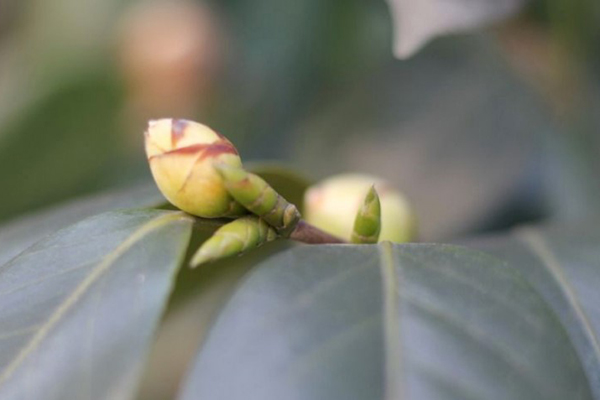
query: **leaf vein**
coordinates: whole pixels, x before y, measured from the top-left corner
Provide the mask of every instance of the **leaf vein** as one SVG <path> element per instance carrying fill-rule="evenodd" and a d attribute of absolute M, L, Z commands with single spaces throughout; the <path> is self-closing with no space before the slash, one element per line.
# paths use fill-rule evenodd
<path fill-rule="evenodd" d="M 10 332 L 2 333 L 0 336 L 0 340 L 10 339 L 11 338 L 17 336 L 25 335 L 34 331 L 39 328 L 39 325 L 34 325 L 29 327 L 20 329 Z"/>
<path fill-rule="evenodd" d="M 103 258 L 101 262 L 94 269 L 53 312 L 28 343 L 8 364 L 4 369 L 0 371 L 0 386 L 5 383 L 32 352 L 36 350 L 49 334 L 52 328 L 59 323 L 66 314 L 97 280 L 107 272 L 115 262 L 140 240 L 153 231 L 174 220 L 181 219 L 183 215 L 180 213 L 162 215 L 149 221 L 135 231 L 113 251 Z"/>
<path fill-rule="evenodd" d="M 547 390 L 544 382 L 538 382 L 532 375 L 524 362 L 518 359 L 513 354 L 512 348 L 504 345 L 492 340 L 488 334 L 474 327 L 465 320 L 461 320 L 457 318 L 449 315 L 423 299 L 412 296 L 404 295 L 403 299 L 408 303 L 428 314 L 437 321 L 444 324 L 455 331 L 461 333 L 468 338 L 472 339 L 472 343 L 478 344 L 480 348 L 485 349 L 505 365 L 509 371 L 519 371 L 516 375 L 522 378 L 521 381 L 538 393 L 542 395 L 544 399 L 549 399 L 553 397 L 551 392 Z"/>
<path fill-rule="evenodd" d="M 516 232 L 516 236 L 548 269 L 558 286 L 562 291 L 575 314 L 575 317 L 583 328 L 583 334 L 589 339 L 595 359 L 600 359 L 600 346 L 599 339 L 595 333 L 589 318 L 578 299 L 576 290 L 569 281 L 557 257 L 541 234 L 531 229 L 522 229 Z"/>
<path fill-rule="evenodd" d="M 384 396 L 385 400 L 402 400 L 404 397 L 403 389 L 405 386 L 403 380 L 402 355 L 402 345 L 400 323 L 400 308 L 398 304 L 399 298 L 399 277 L 395 267 L 396 261 L 394 256 L 392 244 L 389 242 L 384 242 L 379 245 L 380 271 L 381 271 L 383 300 L 383 331 L 384 355 L 385 359 L 384 364 Z"/>

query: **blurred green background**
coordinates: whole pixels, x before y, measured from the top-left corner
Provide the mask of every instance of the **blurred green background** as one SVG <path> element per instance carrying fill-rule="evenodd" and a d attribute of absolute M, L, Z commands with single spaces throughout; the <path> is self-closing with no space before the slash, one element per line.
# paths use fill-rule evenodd
<path fill-rule="evenodd" d="M 336 172 L 366 171 L 387 178 L 413 201 L 421 224 L 422 240 L 434 240 L 500 229 L 546 218 L 574 218 L 594 212 L 599 203 L 600 97 L 600 17 L 594 0 L 535 0 L 519 15 L 482 32 L 438 38 L 407 62 L 392 58 L 392 24 L 385 1 L 337 0 L 303 0 L 136 1 L 130 0 L 5 0 L 0 3 L 0 221 L 96 191 L 123 188 L 151 180 L 143 152 L 143 133 L 147 119 L 166 117 L 187 118 L 203 122 L 232 139 L 245 161 L 267 160 L 285 163 L 316 181 Z"/>

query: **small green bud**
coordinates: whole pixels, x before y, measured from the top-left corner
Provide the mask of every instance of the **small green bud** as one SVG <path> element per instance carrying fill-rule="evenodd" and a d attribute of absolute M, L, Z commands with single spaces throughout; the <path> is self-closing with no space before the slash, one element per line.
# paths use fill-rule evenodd
<path fill-rule="evenodd" d="M 223 179 L 224 184 L 230 195 L 239 203 L 247 209 L 258 216 L 276 229 L 281 236 L 287 237 L 295 227 L 300 219 L 300 214 L 296 207 L 281 196 L 265 181 L 257 175 L 251 173 L 238 166 L 222 163 L 215 163 L 214 167 L 220 174 Z"/>
<path fill-rule="evenodd" d="M 370 244 L 377 243 L 378 241 L 381 229 L 381 209 L 379 197 L 373 185 L 371 187 L 366 196 L 364 201 L 357 214 L 355 219 L 353 231 L 351 235 L 351 242 L 358 244 Z"/>
<path fill-rule="evenodd" d="M 190 266 L 194 268 L 204 263 L 214 261 L 228 257 L 241 254 L 246 251 L 260 246 L 265 243 L 272 241 L 277 237 L 275 230 L 264 221 L 255 216 L 246 216 L 237 219 L 220 227 L 198 250 L 192 258 Z"/>
<path fill-rule="evenodd" d="M 373 184 L 379 194 L 381 214 L 381 230 L 378 241 L 389 241 L 400 243 L 413 241 L 416 237 L 416 217 L 410 204 L 402 194 L 388 183 L 377 177 L 361 174 L 344 174 L 329 178 L 309 188 L 305 194 L 305 200 L 304 217 L 307 222 L 331 234 L 350 241 L 354 226 L 354 219 L 364 200 L 365 194 Z"/>

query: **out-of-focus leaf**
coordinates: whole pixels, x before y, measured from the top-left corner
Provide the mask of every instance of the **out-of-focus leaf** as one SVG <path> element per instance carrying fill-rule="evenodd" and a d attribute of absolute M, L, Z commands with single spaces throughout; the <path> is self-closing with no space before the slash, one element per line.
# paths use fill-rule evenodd
<path fill-rule="evenodd" d="M 248 170 L 260 176 L 266 181 L 281 195 L 290 202 L 296 205 L 302 211 L 304 198 L 304 193 L 311 183 L 308 179 L 295 171 L 289 168 L 279 164 L 257 163 L 249 163 L 246 167 Z"/>
<path fill-rule="evenodd" d="M 18 63 L 11 77 L 18 79 L 22 89 L 29 91 L 41 91 L 45 93 L 52 88 L 76 77 L 80 77 L 107 67 L 111 60 L 107 56 L 112 49 L 109 44 L 114 41 L 114 35 L 119 15 L 132 0 L 109 0 L 101 2 L 70 0 L 29 0 L 22 2 L 15 2 L 16 13 L 18 13 L 18 22 L 14 27 L 15 34 L 13 45 L 18 48 Z M 4 94 L 19 95 L 18 91 Z"/>
<path fill-rule="evenodd" d="M 411 56 L 435 36 L 475 29 L 489 23 L 506 17 L 520 9 L 527 0 L 387 0 L 390 7 L 395 29 L 395 38 L 394 51 L 396 56 L 400 58 L 406 58 Z"/>
<path fill-rule="evenodd" d="M 566 331 L 553 310 L 513 266 L 494 257 L 460 247 L 433 245 L 392 245 L 385 243 L 378 246 L 324 246 L 300 247 L 271 258 L 251 272 L 222 313 L 200 352 L 181 395 L 181 399 L 295 399 L 493 399 L 593 399 L 582 363 L 600 364 L 597 358 L 586 361 L 578 357 Z M 600 276 L 598 268 L 594 280 Z"/>
<path fill-rule="evenodd" d="M 120 21 L 119 14 L 133 1 L 127 0 L 88 1 L 68 0 L 28 0 L 15 3 L 17 21 L 0 50 L 0 122 L 0 184 L 11 188 L 0 200 L 0 220 L 74 196 L 85 194 L 110 187 L 117 181 L 128 183 L 142 176 L 140 167 L 144 162 L 141 134 L 145 127 L 131 128 L 123 122 L 124 94 L 118 71 L 114 64 L 117 25 Z M 131 129 L 139 137 L 138 146 L 133 148 L 128 134 Z"/>
<path fill-rule="evenodd" d="M 2 127 L 0 138 L 0 186 L 9 188 L 0 200 L 0 220 L 77 195 L 81 195 L 110 187 L 117 175 L 130 176 L 135 167 L 143 162 L 141 139 L 138 153 L 127 160 L 126 138 L 118 124 L 117 114 L 121 103 L 119 90 L 109 78 L 95 76 L 83 80 L 75 79 L 38 101 L 22 113 L 21 117 Z"/>
<path fill-rule="evenodd" d="M 108 211 L 113 211 L 118 209 L 147 207 L 159 204 L 164 200 L 154 183 L 147 183 L 123 190 L 115 190 L 74 200 L 62 205 L 53 207 L 20 218 L 0 226 L 0 266 L 28 247 L 47 235 L 90 216 Z"/>
<path fill-rule="evenodd" d="M 285 159 L 291 149 L 289 131 L 314 111 L 314 103 L 342 83 L 351 85 L 358 79 L 370 74 L 375 66 L 389 54 L 391 30 L 387 8 L 384 2 L 366 2 L 359 0 L 307 0 L 299 2 L 294 0 L 229 0 L 216 2 L 224 9 L 230 22 L 231 33 L 236 43 L 234 57 L 230 58 L 229 72 L 234 79 L 226 84 L 222 114 L 214 126 L 228 136 L 235 134 L 236 146 L 247 151 L 243 153 L 252 158 Z"/>
<path fill-rule="evenodd" d="M 479 36 L 437 42 L 418 56 L 405 62 L 390 60 L 388 66 L 369 79 L 355 82 L 342 93 L 314 108 L 319 110 L 294 135 L 294 157 L 297 166 L 319 178 L 342 172 L 364 172 L 383 177 L 399 189 L 413 202 L 419 222 L 419 231 L 425 241 L 439 241 L 480 230 L 497 229 L 503 215 L 522 215 L 524 220 L 544 216 L 546 195 L 543 186 L 548 165 L 555 160 L 548 150 L 547 139 L 556 136 L 559 130 L 542 102 L 517 79 L 506 66 L 492 41 Z M 564 189 L 567 182 L 552 177 L 552 184 Z"/>
<path fill-rule="evenodd" d="M 0 397 L 4 399 L 127 399 L 134 396 L 150 343 L 170 292 L 176 271 L 186 251 L 193 219 L 180 212 L 154 210 L 107 213 L 86 220 L 60 231 L 36 244 L 0 268 L 0 294 L 3 306 L 0 311 Z"/>

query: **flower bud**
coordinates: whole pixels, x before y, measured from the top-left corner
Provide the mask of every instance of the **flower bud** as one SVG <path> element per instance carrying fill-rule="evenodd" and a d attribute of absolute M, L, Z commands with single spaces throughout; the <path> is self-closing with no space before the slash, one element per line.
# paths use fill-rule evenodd
<path fill-rule="evenodd" d="M 249 172 L 240 167 L 236 167 L 219 163 L 215 163 L 215 167 L 224 180 L 225 186 L 234 199 L 247 209 L 261 218 L 276 229 L 280 235 L 287 237 L 295 227 L 300 219 L 300 214 L 296 207 L 285 199 L 278 193 L 263 179 L 257 175 Z"/>
<path fill-rule="evenodd" d="M 204 125 L 192 121 L 172 119 L 162 119 L 149 122 L 145 137 L 145 148 L 153 177 L 160 190 L 169 202 L 187 213 L 201 217 L 208 218 L 235 216 L 245 213 L 245 209 L 230 196 L 219 173 L 213 167 L 214 162 L 240 167 L 241 161 L 236 148 L 225 138 Z"/>
<path fill-rule="evenodd" d="M 408 242 L 414 240 L 416 236 L 416 219 L 411 206 L 402 194 L 393 188 L 386 182 L 376 177 L 360 174 L 344 174 L 329 178 L 311 187 L 305 194 L 305 208 L 303 214 L 307 222 L 331 234 L 351 241 L 356 216 L 370 188 L 374 185 L 379 195 L 381 216 L 381 230 L 379 236 L 380 241 L 386 240 L 398 243 Z"/>
<path fill-rule="evenodd" d="M 354 222 L 353 231 L 351 235 L 351 242 L 357 244 L 370 244 L 377 243 L 378 241 L 381 229 L 381 207 L 379 197 L 373 185 L 369 190 L 365 198 L 363 203 L 359 209 Z"/>
<path fill-rule="evenodd" d="M 190 265 L 193 268 L 205 263 L 240 254 L 250 249 L 255 248 L 275 239 L 277 235 L 274 229 L 264 221 L 255 216 L 244 216 L 224 225 L 215 232 L 198 250 L 192 258 Z"/>

